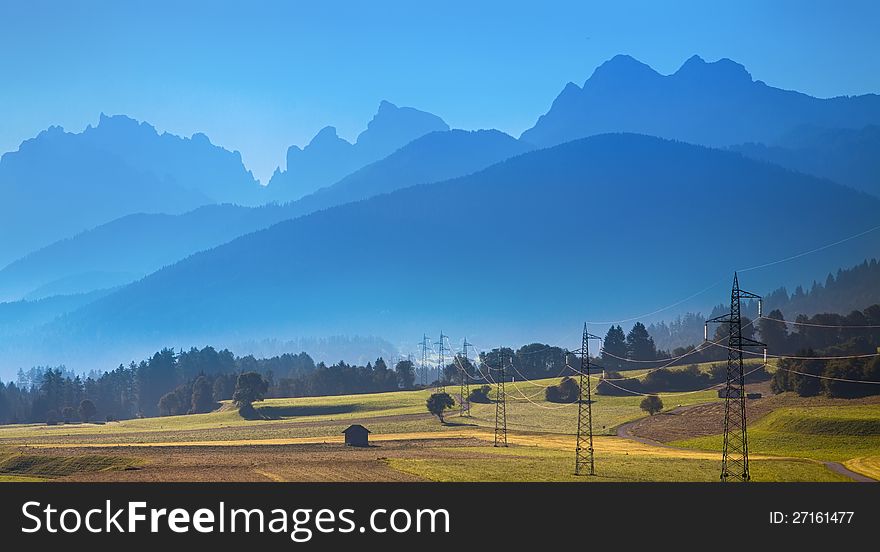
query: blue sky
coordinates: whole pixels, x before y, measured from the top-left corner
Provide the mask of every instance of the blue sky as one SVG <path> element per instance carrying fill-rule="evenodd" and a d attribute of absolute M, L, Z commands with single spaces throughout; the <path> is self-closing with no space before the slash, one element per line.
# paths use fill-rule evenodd
<path fill-rule="evenodd" d="M 581 84 L 600 63 L 618 53 L 629 54 L 668 74 L 694 53 L 710 61 L 726 56 L 744 64 L 757 80 L 822 97 L 880 91 L 880 2 L 784 1 L 563 2 L 439 1 L 192 2 L 0 1 L 0 152 L 15 150 L 21 141 L 56 123 L 73 132 L 97 121 L 99 113 L 122 113 L 153 123 L 158 129 L 184 135 L 203 131 L 216 143 L 242 152 L 246 164 L 264 181 L 283 160 L 289 144 L 304 145 L 323 125 L 334 124 L 344 138 L 354 140 L 383 99 L 433 112 L 458 128 L 496 128 L 516 135 L 533 124 L 568 80 Z"/>

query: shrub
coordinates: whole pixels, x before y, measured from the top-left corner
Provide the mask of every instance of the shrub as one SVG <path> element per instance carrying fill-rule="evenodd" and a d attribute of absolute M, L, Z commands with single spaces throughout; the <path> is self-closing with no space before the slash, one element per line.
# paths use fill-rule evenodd
<path fill-rule="evenodd" d="M 80 417 L 84 422 L 88 422 L 96 415 L 97 411 L 95 404 L 90 399 L 86 399 L 80 402 L 79 409 L 79 413 Z"/>
<path fill-rule="evenodd" d="M 76 415 L 76 411 L 72 406 L 67 406 L 62 409 L 61 416 L 63 420 L 66 424 L 71 422 Z"/>
<path fill-rule="evenodd" d="M 474 403 L 480 403 L 487 404 L 491 402 L 490 396 L 491 388 L 489 385 L 482 385 L 482 386 L 472 389 L 470 393 L 468 398 L 469 402 Z"/>
<path fill-rule="evenodd" d="M 453 407 L 455 403 L 452 397 L 447 393 L 433 393 L 426 401 L 426 407 L 430 413 L 438 417 L 441 423 L 444 423 L 444 419 L 443 414 L 445 410 Z"/>
<path fill-rule="evenodd" d="M 659 412 L 663 409 L 663 405 L 662 401 L 659 396 L 655 395 L 646 396 L 641 402 L 640 407 L 641 409 L 647 412 L 652 416 Z"/>
<path fill-rule="evenodd" d="M 252 403 L 262 401 L 268 390 L 268 384 L 258 372 L 246 372 L 239 375 L 232 398 L 233 403 L 240 408 L 248 408 L 252 407 Z"/>
<path fill-rule="evenodd" d="M 562 379 L 558 385 L 550 386 L 545 389 L 545 398 L 548 402 L 561 403 L 573 403 L 579 400 L 580 388 L 573 378 L 567 376 Z"/>
<path fill-rule="evenodd" d="M 641 381 L 635 378 L 624 378 L 619 372 L 613 371 L 607 371 L 597 385 L 596 391 L 597 395 L 612 396 L 630 396 L 642 392 L 642 385 Z"/>

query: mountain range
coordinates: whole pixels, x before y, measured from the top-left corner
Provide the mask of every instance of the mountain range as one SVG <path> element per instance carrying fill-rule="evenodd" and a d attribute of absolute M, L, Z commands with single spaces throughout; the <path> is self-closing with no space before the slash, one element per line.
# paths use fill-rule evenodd
<path fill-rule="evenodd" d="M 110 117 L 102 115 L 96 127 L 89 127 L 80 133 L 68 133 L 59 127 L 53 127 L 22 143 L 18 151 L 7 153 L 0 158 L 0 234 L 16 238 L 0 240 L 0 267 L 42 246 L 128 214 L 141 213 L 181 213 L 205 204 L 229 200 L 242 200 L 259 196 L 260 185 L 245 168 L 238 153 L 215 146 L 201 133 L 188 138 L 158 133 L 153 127 L 122 116 Z"/>
<path fill-rule="evenodd" d="M 288 149 L 286 159 L 286 171 L 276 170 L 268 184 L 267 191 L 271 199 L 282 202 L 298 199 L 333 183 L 368 163 L 380 160 L 411 141 L 431 132 L 449 130 L 449 126 L 438 116 L 409 107 L 399 107 L 383 99 L 379 106 L 378 111 L 365 130 L 359 134 L 355 142 L 351 143 L 339 137 L 335 127 L 327 126 L 320 131 L 304 149 L 294 145 Z"/>
<path fill-rule="evenodd" d="M 229 205 L 208 205 L 180 215 L 156 214 L 138 214 L 125 216 L 70 238 L 58 241 L 11 263 L 0 271 L 0 300 L 38 299 L 59 294 L 80 294 L 129 283 L 193 253 L 219 245 L 243 234 L 267 227 L 277 222 L 352 201 L 356 201 L 411 185 L 434 182 L 471 173 L 510 157 L 531 150 L 529 146 L 499 131 L 472 131 L 452 130 L 427 134 L 402 147 L 384 159 L 363 167 L 334 184 L 294 202 L 282 205 L 270 204 L 257 208 Z"/>
<path fill-rule="evenodd" d="M 60 358 L 86 350 L 122 354 L 114 348 L 149 351 L 161 346 L 291 335 L 367 334 L 379 327 L 386 338 L 400 344 L 429 327 L 455 328 L 483 347 L 496 345 L 500 339 L 522 339 L 578 329 L 584 318 L 595 320 L 623 312 L 635 312 L 685 296 L 719 278 L 727 285 L 735 269 L 777 259 L 862 230 L 874 221 L 880 200 L 825 180 L 796 173 L 733 153 L 639 135 L 610 133 L 519 155 L 473 174 L 437 183 L 413 186 L 283 222 L 190 257 L 63 316 L 39 332 L 39 339 L 51 339 Z M 756 271 L 740 278 L 744 286 L 757 290 L 825 271 L 826 264 L 851 265 L 877 249 L 877 238 L 869 235 L 837 247 L 819 259 L 808 256 L 779 266 L 771 273 Z M 755 202 L 731 204 L 731 189 Z"/>
<path fill-rule="evenodd" d="M 880 125 L 880 96 L 869 94 L 861 96 L 818 99 L 798 92 L 779 89 L 755 80 L 742 65 L 728 59 L 708 63 L 698 56 L 691 57 L 672 75 L 662 75 L 647 65 L 625 55 L 619 55 L 600 65 L 582 87 L 570 82 L 554 101 L 549 111 L 540 117 L 534 127 L 524 132 L 521 139 L 539 146 L 547 146 L 605 132 L 634 132 L 716 147 L 728 146 L 749 142 L 772 144 L 794 129 L 807 125 L 825 128 L 859 129 L 867 125 Z"/>
<path fill-rule="evenodd" d="M 876 224 L 879 197 L 880 97 L 873 95 L 821 99 L 768 86 L 729 59 L 708 63 L 695 55 L 672 75 L 663 75 L 627 56 L 617 56 L 599 67 L 582 86 L 569 83 L 544 115 L 518 139 L 496 130 L 451 130 L 439 116 L 385 102 L 353 144 L 327 126 L 304 148 L 290 147 L 286 166 L 261 187 L 237 154 L 212 144 L 202 133 L 183 139 L 124 116 L 100 117 L 98 125 L 73 134 L 54 126 L 0 159 L 0 233 L 0 287 L 0 327 L 0 371 L 46 363 L 96 361 L 95 351 L 115 364 L 169 345 L 277 342 L 357 335 L 407 344 L 428 328 L 455 328 L 487 348 L 502 340 L 552 340 L 583 322 L 642 312 L 689 296 L 712 281 L 726 283 L 734 269 L 790 260 L 742 274 L 743 285 L 755 291 L 790 288 L 876 255 L 877 236 L 864 230 Z M 719 301 L 708 296 L 681 309 L 708 308 Z"/>

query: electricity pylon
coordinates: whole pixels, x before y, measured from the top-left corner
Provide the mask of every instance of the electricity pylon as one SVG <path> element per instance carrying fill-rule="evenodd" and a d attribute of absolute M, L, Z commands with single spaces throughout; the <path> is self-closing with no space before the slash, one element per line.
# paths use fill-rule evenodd
<path fill-rule="evenodd" d="M 496 447 L 507 447 L 506 399 L 505 384 L 505 375 L 503 346 L 499 350 L 499 376 L 496 385 L 496 400 L 494 446 Z"/>
<path fill-rule="evenodd" d="M 449 336 L 445 336 L 441 330 L 439 342 L 435 343 L 435 345 L 439 345 L 438 360 L 438 387 L 437 392 L 441 393 L 445 393 L 445 385 L 443 382 L 443 372 L 445 368 L 445 354 L 446 350 L 445 345 L 445 340 Z"/>
<path fill-rule="evenodd" d="M 577 437 L 576 448 L 575 475 L 595 475 L 591 403 L 591 391 L 589 374 L 590 370 L 589 339 L 601 339 L 600 337 L 590 334 L 585 323 L 583 333 L 581 350 L 571 352 L 580 354 Z"/>
<path fill-rule="evenodd" d="M 423 386 L 427 387 L 428 379 L 427 374 L 428 370 L 427 365 L 427 351 L 429 347 L 429 341 L 427 335 L 423 333 L 423 338 L 420 344 L 421 352 L 421 362 L 422 380 Z"/>
<path fill-rule="evenodd" d="M 720 479 L 725 482 L 730 480 L 746 482 L 750 479 L 748 455 L 747 420 L 746 413 L 746 395 L 744 385 L 743 356 L 743 347 L 749 346 L 766 347 L 763 343 L 742 336 L 741 307 L 741 299 L 748 298 L 761 300 L 761 296 L 740 289 L 737 276 L 735 272 L 731 297 L 730 313 L 707 320 L 704 336 L 708 341 L 708 322 L 728 324 L 729 329 L 727 379 L 725 389 L 725 410 L 722 466 Z"/>
<path fill-rule="evenodd" d="M 459 362 L 460 374 L 460 387 L 459 391 L 460 399 L 460 416 L 470 416 L 469 389 L 469 380 L 470 376 L 468 372 L 468 368 L 470 364 L 468 356 L 468 348 L 472 346 L 465 337 L 462 348 L 462 357 Z"/>

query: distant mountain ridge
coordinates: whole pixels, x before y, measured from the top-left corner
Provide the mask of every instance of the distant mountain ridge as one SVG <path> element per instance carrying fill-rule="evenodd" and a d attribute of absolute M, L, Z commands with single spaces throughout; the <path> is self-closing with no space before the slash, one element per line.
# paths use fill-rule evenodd
<path fill-rule="evenodd" d="M 800 127 L 786 134 L 774 143 L 768 145 L 753 143 L 742 144 L 729 148 L 752 158 L 764 160 L 798 171 L 831 179 L 837 182 L 880 197 L 880 126 L 870 125 L 859 129 Z"/>
<path fill-rule="evenodd" d="M 197 251 L 218 245 L 246 233 L 272 224 L 286 218 L 282 208 L 274 205 L 252 208 L 225 204 L 221 205 L 208 205 L 180 215 L 139 213 L 122 217 L 67 239 L 53 243 L 11 263 L 0 271 L 0 302 L 23 298 L 38 299 L 58 294 L 76 294 L 129 283 L 165 266 L 173 263 Z"/>
<path fill-rule="evenodd" d="M 332 335 L 365 335 L 368 329 L 395 343 L 410 341 L 427 327 L 454 328 L 480 345 L 550 338 L 576 330 L 586 316 L 595 320 L 621 312 L 642 312 L 646 305 L 666 304 L 731 274 L 734 269 L 784 257 L 863 230 L 874 221 L 880 201 L 842 186 L 743 158 L 736 154 L 641 135 L 600 135 L 520 155 L 468 176 L 407 188 L 283 222 L 190 257 L 77 310 L 37 332 L 30 340 L 54 342 L 53 353 L 69 359 L 82 350 L 143 347 L 151 351 L 161 344 Z M 818 254 L 750 273 L 740 281 L 751 289 L 761 289 L 856 262 L 878 246 L 877 236 L 869 234 Z M 745 208 L 738 215 L 737 241 L 761 245 L 740 250 L 733 261 L 723 245 L 730 237 L 718 224 L 730 201 L 729 190 L 733 187 L 775 208 L 769 218 L 761 209 Z M 23 340 L 2 353 L 6 364 Z M 649 280 L 662 273 L 664 285 L 660 291 Z M 819 229 L 821 220 L 833 220 L 835 225 Z M 576 255 L 587 243 L 589 254 Z"/>
<path fill-rule="evenodd" d="M 539 146 L 549 146 L 592 135 L 611 132 L 633 132 L 716 147 L 752 142 L 772 144 L 792 129 L 805 125 L 833 128 L 861 128 L 867 125 L 880 124 L 880 96 L 871 93 L 861 96 L 820 99 L 797 92 L 774 88 L 754 79 L 742 65 L 728 59 L 708 63 L 698 56 L 691 57 L 672 75 L 661 75 L 647 65 L 625 55 L 619 55 L 599 66 L 582 87 L 569 83 L 554 101 L 549 111 L 540 117 L 534 126 L 523 133 L 521 139 Z"/>
<path fill-rule="evenodd" d="M 286 170 L 277 169 L 267 185 L 267 196 L 274 201 L 284 202 L 298 199 L 333 183 L 367 164 L 382 159 L 413 140 L 432 132 L 449 130 L 449 126 L 438 116 L 409 107 L 399 107 L 383 99 L 376 114 L 353 144 L 339 137 L 335 127 L 329 126 L 322 129 L 304 149 L 292 145 L 288 150 L 286 160 Z"/>
<path fill-rule="evenodd" d="M 356 201 L 411 185 L 422 184 L 466 175 L 513 156 L 531 150 L 530 146 L 498 131 L 452 131 L 428 133 L 401 148 L 386 158 L 363 167 L 334 184 L 289 204 L 251 208 L 229 205 L 210 205 L 180 215 L 150 214 L 129 215 L 38 250 L 0 269 L 0 301 L 24 298 L 37 299 L 57 294 L 75 294 L 129 283 L 193 253 L 219 245 L 243 234 L 264 228 L 278 222 L 351 201 Z"/>
<path fill-rule="evenodd" d="M 4 154 L 0 160 L 0 234 L 16 238 L 0 240 L 0 267 L 33 250 L 121 216 L 134 213 L 181 213 L 215 201 L 234 190 L 241 190 L 241 196 L 259 193 L 259 185 L 244 167 L 238 154 L 212 145 L 203 134 L 186 139 L 168 134 L 159 135 L 153 127 L 122 116 L 110 117 L 102 115 L 98 127 L 89 127 L 81 133 L 68 133 L 59 127 L 53 127 L 22 143 L 17 151 Z"/>

